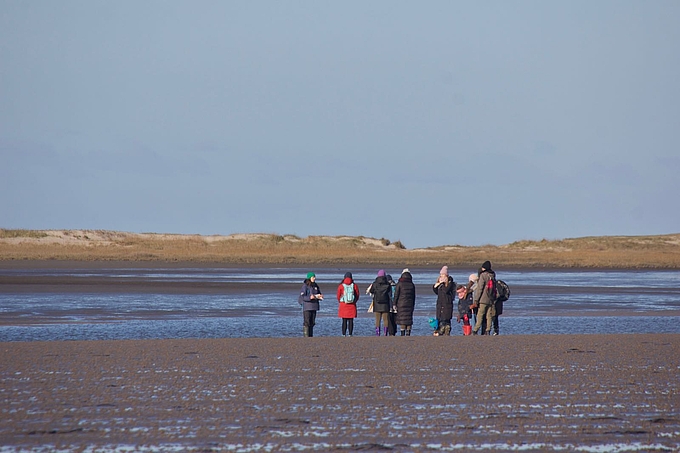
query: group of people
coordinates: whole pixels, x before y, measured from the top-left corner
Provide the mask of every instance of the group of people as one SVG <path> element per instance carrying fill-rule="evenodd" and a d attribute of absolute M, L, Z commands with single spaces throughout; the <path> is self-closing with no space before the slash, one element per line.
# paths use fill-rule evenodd
<path fill-rule="evenodd" d="M 447 265 L 442 267 L 437 281 L 431 286 L 436 296 L 436 317 L 433 326 L 435 336 L 450 335 L 456 296 L 458 300 L 456 320 L 463 323 L 464 334 L 476 334 L 498 335 L 498 315 L 502 313 L 502 306 L 497 310 L 495 297 L 492 292 L 492 283 L 495 283 L 495 274 L 489 261 L 485 261 L 476 274 L 471 274 L 466 285 L 457 285 L 449 274 Z M 366 292 L 372 300 L 368 311 L 375 314 L 375 336 L 392 335 L 411 336 L 416 295 L 416 290 L 410 270 L 405 268 L 396 282 L 384 270 L 380 270 Z M 354 332 L 354 320 L 358 315 L 357 304 L 361 294 L 351 272 L 346 272 L 336 291 L 336 298 L 338 302 L 338 317 L 342 319 L 341 331 L 343 336 L 352 336 Z M 298 301 L 303 308 L 303 336 L 312 337 L 319 304 L 323 299 L 323 295 L 316 281 L 316 275 L 309 271 L 301 289 Z"/>
<path fill-rule="evenodd" d="M 464 332 L 468 331 L 473 335 L 481 334 L 492 335 L 499 335 L 499 327 L 498 316 L 502 314 L 503 302 L 496 298 L 494 285 L 496 280 L 496 276 L 489 261 L 485 261 L 476 273 L 470 274 L 467 285 L 456 285 L 456 293 L 458 300 L 458 310 L 457 319 L 458 323 L 463 322 Z M 435 332 L 436 335 L 442 332 Z"/>

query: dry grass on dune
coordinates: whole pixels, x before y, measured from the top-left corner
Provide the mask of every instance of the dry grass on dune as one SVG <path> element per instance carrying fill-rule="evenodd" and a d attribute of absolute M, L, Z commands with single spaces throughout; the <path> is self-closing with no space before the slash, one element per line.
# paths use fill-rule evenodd
<path fill-rule="evenodd" d="M 475 266 L 487 259 L 506 267 L 657 268 L 680 268 L 680 234 L 655 236 L 609 237 L 591 237 L 550 241 L 521 241 L 501 246 L 486 245 L 477 247 L 443 246 L 424 249 L 406 249 L 401 242 L 357 236 L 311 236 L 304 238 L 292 235 L 262 234 L 237 234 L 226 236 L 181 235 L 146 233 L 141 234 L 98 230 L 49 230 L 41 231 L 0 229 L 0 260 L 147 261 L 165 261 L 236 264 L 356 264 L 431 265 L 445 263 L 454 266 Z"/>
<path fill-rule="evenodd" d="M 393 243 L 383 238 L 310 236 L 304 239 L 293 235 L 261 234 L 238 234 L 226 236 L 179 235 L 147 233 L 140 234 L 95 230 L 66 230 L 56 231 L 0 230 L 0 260 L 118 260 L 141 261 L 157 260 L 195 262 L 243 263 L 250 264 L 271 263 L 354 262 L 360 261 L 379 262 L 379 258 L 372 261 L 373 252 L 382 254 L 404 249 L 400 242 Z"/>

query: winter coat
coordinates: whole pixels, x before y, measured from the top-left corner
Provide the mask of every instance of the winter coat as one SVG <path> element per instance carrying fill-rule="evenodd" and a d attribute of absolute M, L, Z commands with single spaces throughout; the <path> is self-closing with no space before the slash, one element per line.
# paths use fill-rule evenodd
<path fill-rule="evenodd" d="M 456 291 L 459 298 L 458 301 L 458 318 L 463 318 L 463 316 L 467 314 L 469 318 L 472 314 L 471 306 L 473 299 L 473 294 L 472 290 L 467 291 L 464 286 L 461 291 Z"/>
<path fill-rule="evenodd" d="M 450 275 L 448 278 L 447 284 L 441 284 L 438 286 L 433 285 L 433 290 L 436 295 L 437 293 L 436 310 L 436 316 L 438 320 L 449 321 L 453 318 L 453 302 L 455 295 L 456 284 Z"/>
<path fill-rule="evenodd" d="M 299 300 L 303 301 L 303 311 L 319 311 L 319 300 L 311 297 L 313 295 L 322 294 L 316 282 L 312 282 L 306 279 L 300 291 L 300 296 Z"/>
<path fill-rule="evenodd" d="M 413 315 L 415 303 L 416 289 L 412 281 L 412 275 L 408 272 L 403 273 L 395 287 L 394 301 L 397 311 L 395 321 L 397 325 L 408 326 L 413 326 Z"/>
<path fill-rule="evenodd" d="M 344 279 L 342 283 L 338 287 L 337 294 L 337 299 L 339 303 L 338 308 L 338 318 L 357 318 L 357 302 L 359 299 L 359 290 L 357 286 L 350 277 Z M 347 303 L 340 300 L 344 294 L 344 285 L 352 285 L 354 293 L 354 301 L 351 303 Z"/>
<path fill-rule="evenodd" d="M 472 313 L 476 316 L 478 312 L 478 307 L 474 305 L 474 295 L 478 286 L 476 281 L 470 289 L 467 296 L 466 296 L 470 301 L 470 306 Z"/>
<path fill-rule="evenodd" d="M 373 296 L 373 311 L 379 313 L 385 313 L 390 311 L 392 303 L 391 296 L 391 286 L 385 276 L 380 276 L 375 279 L 371 286 L 369 291 Z"/>
<path fill-rule="evenodd" d="M 492 270 L 484 270 L 479 276 L 477 283 L 477 287 L 474 294 L 474 304 L 479 305 L 490 305 L 496 301 L 491 298 L 488 291 L 486 288 L 488 283 L 490 279 L 495 279 L 495 272 Z"/>

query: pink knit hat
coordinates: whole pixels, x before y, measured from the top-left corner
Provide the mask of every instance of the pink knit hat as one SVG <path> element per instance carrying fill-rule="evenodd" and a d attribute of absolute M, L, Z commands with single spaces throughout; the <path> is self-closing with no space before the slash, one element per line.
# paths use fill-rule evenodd
<path fill-rule="evenodd" d="M 440 271 L 440 274 L 443 274 L 448 276 L 448 265 L 447 267 L 446 265 L 442 267 Z"/>

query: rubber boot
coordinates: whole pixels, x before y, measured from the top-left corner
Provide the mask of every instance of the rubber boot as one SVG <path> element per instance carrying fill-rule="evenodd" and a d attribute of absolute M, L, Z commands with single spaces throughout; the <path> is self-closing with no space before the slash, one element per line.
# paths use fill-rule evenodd
<path fill-rule="evenodd" d="M 312 337 L 313 337 L 313 326 L 309 326 L 309 335 L 307 336 Z"/>
<path fill-rule="evenodd" d="M 406 336 L 410 336 L 411 334 L 411 330 L 410 328 L 406 330 Z"/>
<path fill-rule="evenodd" d="M 449 336 L 450 336 L 451 328 L 451 326 L 448 326 L 448 325 L 444 327 L 444 335 Z"/>
<path fill-rule="evenodd" d="M 375 329 L 376 333 L 376 336 L 380 336 L 381 331 L 380 327 L 376 327 Z"/>
<path fill-rule="evenodd" d="M 401 331 L 401 336 L 405 336 L 406 334 L 406 330 L 401 330 L 400 333 Z"/>
<path fill-rule="evenodd" d="M 303 337 L 309 337 L 309 330 L 307 326 L 303 326 Z"/>

